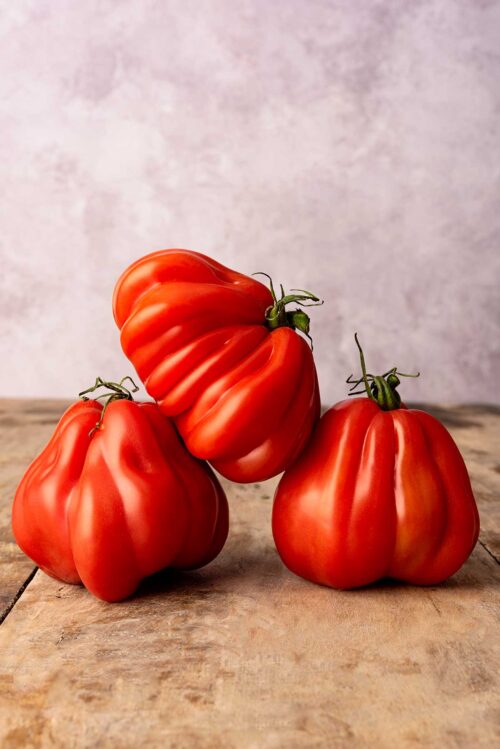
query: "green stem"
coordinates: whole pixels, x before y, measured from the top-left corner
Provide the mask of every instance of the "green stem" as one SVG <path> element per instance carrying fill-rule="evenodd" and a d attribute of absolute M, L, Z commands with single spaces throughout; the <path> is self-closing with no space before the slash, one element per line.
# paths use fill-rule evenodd
<path fill-rule="evenodd" d="M 101 428 L 105 412 L 110 403 L 117 400 L 127 400 L 134 401 L 132 393 L 139 391 L 138 387 L 130 376 L 126 376 L 118 383 L 108 381 L 104 381 L 101 377 L 97 377 L 94 385 L 79 393 L 79 397 L 85 401 L 89 400 L 87 394 L 92 393 L 101 388 L 105 388 L 111 392 L 104 393 L 95 397 L 94 400 L 106 399 L 98 421 L 89 433 L 91 437 L 95 432 Z M 129 388 L 125 387 L 123 383 L 128 380 L 133 387 Z"/>
<path fill-rule="evenodd" d="M 400 377 L 419 377 L 421 373 L 411 374 L 407 374 L 400 372 L 394 367 L 382 375 L 373 375 L 367 372 L 365 361 L 364 354 L 358 339 L 357 333 L 355 333 L 354 338 L 359 351 L 362 375 L 357 381 L 351 373 L 346 382 L 351 385 L 349 396 L 361 394 L 366 391 L 367 396 L 376 403 L 383 410 L 387 411 L 399 409 L 401 405 L 401 398 L 396 388 L 400 385 Z M 364 391 L 355 390 L 362 382 L 364 386 Z"/>
<path fill-rule="evenodd" d="M 271 292 L 274 303 L 265 310 L 265 319 L 267 327 L 271 330 L 275 330 L 280 327 L 288 327 L 294 330 L 296 329 L 303 333 L 309 340 L 312 348 L 312 339 L 309 333 L 310 329 L 310 318 L 302 309 L 286 310 L 286 305 L 292 303 L 296 303 L 302 307 L 319 306 L 325 303 L 310 291 L 299 289 L 291 289 L 292 294 L 285 294 L 284 287 L 280 283 L 281 298 L 277 299 L 272 279 L 267 273 L 261 272 L 257 272 L 252 275 L 264 275 L 269 279 Z"/>

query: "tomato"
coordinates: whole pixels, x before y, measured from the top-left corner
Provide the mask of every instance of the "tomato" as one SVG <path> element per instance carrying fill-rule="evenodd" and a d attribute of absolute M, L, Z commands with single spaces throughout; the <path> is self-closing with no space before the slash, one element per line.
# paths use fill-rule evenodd
<path fill-rule="evenodd" d="M 260 481 L 277 474 L 289 466 L 303 449 L 319 416 L 320 401 L 315 365 L 309 344 L 296 331 L 309 334 L 309 319 L 302 309 L 286 310 L 286 305 L 293 302 L 303 305 L 321 303 L 312 293 L 299 290 L 277 299 L 271 282 L 271 291 L 259 281 L 231 270 L 201 254 L 185 250 L 163 250 L 143 257 L 128 268 L 117 282 L 113 303 L 115 319 L 120 330 L 123 350 L 135 367 L 148 392 L 157 402 L 162 412 L 173 419 L 190 452 L 197 457 L 208 460 L 224 476 L 238 482 Z"/>
<path fill-rule="evenodd" d="M 105 408 L 95 399 L 76 402 L 65 412 L 48 444 L 27 470 L 14 497 L 12 520 L 14 535 L 19 546 L 45 573 L 68 583 L 82 583 L 96 596 L 107 601 L 116 601 L 132 595 L 143 578 L 167 567 L 186 569 L 202 566 L 215 558 L 224 545 L 228 530 L 228 508 L 225 495 L 209 467 L 190 456 L 180 441 L 173 426 L 153 403 L 138 403 L 129 399 L 122 380 Z"/>
<path fill-rule="evenodd" d="M 363 382 L 369 397 L 343 401 L 324 414 L 305 452 L 282 478 L 276 491 L 273 509 L 273 534 L 280 557 L 291 571 L 311 581 L 343 589 L 366 585 L 380 578 L 390 577 L 416 584 L 435 584 L 455 573 L 470 555 L 478 538 L 479 518 L 466 467 L 458 449 L 451 436 L 440 422 L 423 411 L 406 408 L 401 402 L 396 389 L 400 381 L 395 368 L 381 377 L 368 376 L 362 359 L 363 377 L 353 385 Z"/>

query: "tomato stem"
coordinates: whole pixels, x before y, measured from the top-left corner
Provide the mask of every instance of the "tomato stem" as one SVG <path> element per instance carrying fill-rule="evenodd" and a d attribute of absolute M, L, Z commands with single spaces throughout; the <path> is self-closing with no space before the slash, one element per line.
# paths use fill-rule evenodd
<path fill-rule="evenodd" d="M 89 433 L 91 437 L 95 432 L 101 428 L 105 412 L 109 404 L 114 401 L 122 399 L 134 401 L 132 393 L 139 391 L 138 387 L 130 376 L 125 377 L 118 383 L 107 381 L 98 376 L 93 386 L 90 387 L 78 394 L 81 399 L 85 401 L 89 400 L 86 394 L 92 393 L 103 387 L 113 392 L 107 392 L 95 397 L 94 400 L 107 399 L 101 412 L 99 420 Z M 129 388 L 125 387 L 123 383 L 128 380 L 133 387 Z"/>
<path fill-rule="evenodd" d="M 400 384 L 399 376 L 416 378 L 420 376 L 420 372 L 413 374 L 407 374 L 398 371 L 396 366 L 392 368 L 382 375 L 375 376 L 367 372 L 365 361 L 364 354 L 358 339 L 357 333 L 355 333 L 354 338 L 359 351 L 362 374 L 362 376 L 356 380 L 352 374 L 347 378 L 346 383 L 351 385 L 349 396 L 366 393 L 368 397 L 376 403 L 381 409 L 386 411 L 398 409 L 401 405 L 401 398 L 396 389 Z M 363 383 L 365 389 L 359 391 L 355 389 Z"/>
<path fill-rule="evenodd" d="M 288 327 L 299 330 L 308 338 L 311 344 L 311 349 L 313 349 L 313 342 L 309 332 L 310 330 L 310 318 L 302 309 L 286 310 L 286 305 L 294 302 L 302 307 L 319 306 L 325 302 L 320 299 L 313 293 L 302 289 L 291 289 L 290 291 L 296 293 L 285 294 L 284 287 L 280 284 L 281 297 L 278 300 L 274 287 L 272 279 L 267 273 L 261 272 L 257 272 L 252 275 L 265 275 L 269 280 L 270 289 L 274 304 L 267 308 L 265 312 L 265 319 L 267 327 L 272 331 L 280 327 Z"/>

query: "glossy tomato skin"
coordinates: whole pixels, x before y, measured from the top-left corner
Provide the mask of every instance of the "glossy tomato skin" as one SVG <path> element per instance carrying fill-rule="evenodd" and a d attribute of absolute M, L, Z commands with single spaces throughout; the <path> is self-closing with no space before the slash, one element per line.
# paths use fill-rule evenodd
<path fill-rule="evenodd" d="M 215 558 L 224 545 L 228 530 L 228 508 L 226 498 L 216 478 L 208 466 L 195 459 L 185 450 L 173 426 L 160 412 L 155 404 L 119 400 L 109 403 L 100 429 L 89 435 L 101 415 L 102 404 L 91 400 L 75 403 L 63 415 L 49 443 L 28 469 L 17 490 L 13 504 L 12 523 L 15 538 L 20 547 L 47 574 L 69 583 L 82 583 L 96 596 L 107 601 L 117 601 L 132 595 L 143 578 L 167 567 L 184 569 L 202 566 Z"/>
<path fill-rule="evenodd" d="M 466 467 L 458 449 L 450 435 L 441 423 L 427 413 L 403 408 L 384 412 L 368 397 L 341 402 L 324 414 L 304 453 L 282 478 L 276 491 L 273 509 L 273 535 L 280 556 L 290 570 L 311 581 L 341 589 L 363 586 L 385 577 L 426 585 L 441 582 L 457 571 L 470 555 L 478 538 L 479 518 Z"/>
<path fill-rule="evenodd" d="M 289 466 L 302 451 L 319 417 L 320 401 L 315 365 L 308 342 L 288 326 L 271 331 L 265 325 L 265 312 L 273 303 L 270 291 L 260 282 L 231 270 L 202 254 L 184 250 L 163 250 L 146 256 L 130 266 L 116 284 L 113 303 L 115 319 L 120 330 L 123 350 L 133 364 L 151 396 L 156 400 L 163 413 L 173 419 L 189 451 L 195 456 L 209 461 L 224 477 L 243 483 L 263 480 L 279 473 Z"/>

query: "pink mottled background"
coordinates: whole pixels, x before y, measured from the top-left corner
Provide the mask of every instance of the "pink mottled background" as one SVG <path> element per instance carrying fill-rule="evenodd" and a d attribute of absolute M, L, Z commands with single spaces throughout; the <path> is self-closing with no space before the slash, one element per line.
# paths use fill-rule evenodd
<path fill-rule="evenodd" d="M 0 2 L 0 173 L 1 177 L 0 386 L 1 395 L 73 396 L 98 374 L 113 378 L 132 371 L 120 351 L 109 306 L 115 279 L 130 261 L 149 250 L 169 246 L 196 248 L 244 271 L 266 270 L 287 286 L 307 287 L 327 299 L 324 307 L 312 311 L 315 348 L 325 402 L 344 396 L 344 379 L 357 364 L 352 332 L 360 332 L 372 371 L 398 364 L 406 370 L 422 369 L 422 380 L 405 383 L 406 398 L 445 401 L 499 401 L 500 345 L 500 2 L 472 0 L 117 0 L 18 0 Z"/>

